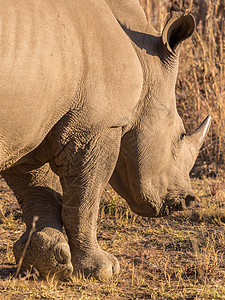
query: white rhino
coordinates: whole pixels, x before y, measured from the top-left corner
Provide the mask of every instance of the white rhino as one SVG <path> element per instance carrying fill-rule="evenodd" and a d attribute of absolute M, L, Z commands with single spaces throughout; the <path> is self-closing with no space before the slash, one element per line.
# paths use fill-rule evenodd
<path fill-rule="evenodd" d="M 149 24 L 137 0 L 0 0 L 0 37 L 0 92 L 1 98 L 0 123 L 0 173 L 14 192 L 22 209 L 27 229 L 14 246 L 14 254 L 18 263 L 27 240 L 34 216 L 38 216 L 37 231 L 33 234 L 23 262 L 23 269 L 35 266 L 42 276 L 55 274 L 57 278 L 63 279 L 78 271 L 101 278 L 110 277 L 119 272 L 119 264 L 116 258 L 102 250 L 97 242 L 96 231 L 99 202 L 105 186 L 109 182 L 118 193 L 124 197 L 133 211 L 142 216 L 151 217 L 163 216 L 184 208 L 194 201 L 195 196 L 191 189 L 189 174 L 208 129 L 210 121 L 209 116 L 194 134 L 187 136 L 176 108 L 175 91 L 180 43 L 191 36 L 195 27 L 193 15 L 172 11 L 161 35 Z M 69 245 L 62 232 L 63 225 L 68 237 Z M 62 197 L 58 187 L 59 177 L 62 189 Z"/>

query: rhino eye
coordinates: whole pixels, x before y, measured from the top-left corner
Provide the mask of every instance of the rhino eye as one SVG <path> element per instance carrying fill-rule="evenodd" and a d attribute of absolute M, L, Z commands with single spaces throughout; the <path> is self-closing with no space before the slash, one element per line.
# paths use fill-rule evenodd
<path fill-rule="evenodd" d="M 182 134 L 181 132 L 180 139 L 181 140 L 183 140 L 186 135 L 186 133 L 184 131 Z"/>

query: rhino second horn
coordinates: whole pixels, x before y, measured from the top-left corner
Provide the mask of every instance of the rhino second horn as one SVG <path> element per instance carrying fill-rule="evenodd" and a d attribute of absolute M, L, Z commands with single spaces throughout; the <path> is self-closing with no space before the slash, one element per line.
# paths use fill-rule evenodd
<path fill-rule="evenodd" d="M 209 129 L 211 122 L 211 116 L 209 115 L 202 123 L 199 127 L 191 136 L 192 140 L 197 144 L 198 148 L 199 149 L 200 149 L 209 130 Z"/>

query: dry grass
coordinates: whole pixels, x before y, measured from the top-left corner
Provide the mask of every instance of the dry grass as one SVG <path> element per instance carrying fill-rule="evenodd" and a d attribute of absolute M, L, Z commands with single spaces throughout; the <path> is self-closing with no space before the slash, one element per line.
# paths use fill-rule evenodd
<path fill-rule="evenodd" d="M 197 299 L 225 299 L 225 261 L 224 257 L 225 241 L 225 185 L 222 175 L 218 175 L 218 169 L 223 167 L 224 157 L 225 111 L 224 107 L 225 99 L 224 21 L 221 17 L 224 13 L 224 2 L 208 0 L 180 1 L 180 6 L 192 11 L 197 20 L 197 30 L 192 39 L 186 42 L 181 54 L 179 77 L 177 84 L 177 95 L 179 110 L 187 127 L 191 132 L 209 112 L 213 117 L 213 124 L 207 142 L 207 147 L 202 150 L 199 163 L 205 160 L 204 169 L 195 169 L 197 173 L 217 175 L 216 179 L 206 178 L 193 180 L 193 186 L 198 198 L 198 207 L 183 213 L 178 213 L 171 217 L 148 220 L 134 215 L 129 209 L 124 201 L 120 198 L 109 188 L 105 192 L 100 208 L 98 237 L 101 245 L 104 249 L 116 255 L 120 261 L 121 271 L 119 277 L 113 280 L 101 283 L 91 278 L 87 279 L 77 277 L 73 277 L 63 283 L 52 280 L 43 281 L 33 278 L 32 280 L 12 279 L 16 271 L 12 248 L 13 243 L 17 240 L 24 230 L 21 212 L 16 203 L 13 195 L 2 180 L 0 183 L 1 200 L 0 209 L 0 299 Z M 168 16 L 168 0 L 141 0 L 148 18 L 158 30 L 161 30 Z"/>
<path fill-rule="evenodd" d="M 12 244 L 22 233 L 24 227 L 19 208 L 15 206 L 15 199 L 2 181 L 0 185 L 4 187 L 2 207 L 3 212 L 0 222 L 1 239 L 0 244 L 0 299 L 64 299 L 195 299 L 225 299 L 225 262 L 224 258 L 225 240 L 225 183 L 211 179 L 193 180 L 194 188 L 198 198 L 198 207 L 194 209 L 165 218 L 149 219 L 138 217 L 131 212 L 124 201 L 115 194 L 110 187 L 107 188 L 101 203 L 99 219 L 98 239 L 103 249 L 115 254 L 119 259 L 121 266 L 121 271 L 119 277 L 105 282 L 100 282 L 91 278 L 73 277 L 63 283 L 48 279 L 44 281 L 39 279 L 25 280 L 12 279 L 16 271 L 14 258 L 12 252 Z"/>

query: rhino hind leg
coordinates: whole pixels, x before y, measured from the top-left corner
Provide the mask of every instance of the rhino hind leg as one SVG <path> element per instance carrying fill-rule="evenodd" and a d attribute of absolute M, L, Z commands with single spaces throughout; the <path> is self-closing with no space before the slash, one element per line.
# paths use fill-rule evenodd
<path fill-rule="evenodd" d="M 71 262 L 71 256 L 69 246 L 65 240 L 61 232 L 51 227 L 46 227 L 40 231 L 35 232 L 31 237 L 29 244 L 24 257 L 22 266 L 21 271 L 28 272 L 34 267 L 42 277 L 53 277 L 62 280 L 68 277 L 72 274 L 73 268 Z M 23 253 L 24 248 L 27 242 L 28 232 L 25 232 L 18 241 L 14 244 L 13 251 L 17 265 Z"/>
<path fill-rule="evenodd" d="M 77 149 L 78 142 L 74 139 L 61 151 L 59 156 L 51 162 L 52 169 L 60 176 L 63 190 L 62 211 L 62 217 L 63 221 L 69 241 L 71 252 L 72 262 L 74 270 L 74 274 L 81 274 L 85 276 L 91 275 L 100 279 L 108 279 L 118 274 L 120 266 L 117 258 L 101 249 L 97 241 L 97 222 L 100 198 L 104 189 L 110 178 L 115 167 L 119 152 L 121 135 L 121 128 L 109 128 L 101 132 L 92 133 L 84 139 L 88 144 L 83 144 L 81 150 Z"/>
<path fill-rule="evenodd" d="M 32 235 L 24 256 L 21 271 L 30 270 L 32 266 L 37 269 L 41 276 L 54 276 L 59 279 L 63 279 L 71 275 L 73 268 L 71 262 L 71 256 L 69 246 L 62 232 L 61 207 L 61 194 L 54 190 L 58 186 L 60 191 L 59 179 L 50 169 L 49 164 L 46 164 L 34 170 L 28 170 L 34 168 L 27 165 L 21 165 L 10 169 L 2 173 L 3 177 L 14 192 L 21 207 L 23 212 L 23 217 L 26 224 L 26 231 L 14 245 L 13 251 L 17 264 L 22 256 L 31 228 L 34 216 L 38 216 L 35 232 Z"/>

